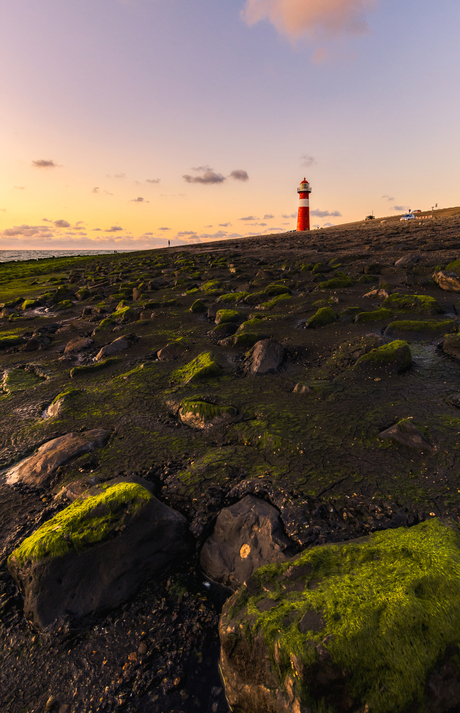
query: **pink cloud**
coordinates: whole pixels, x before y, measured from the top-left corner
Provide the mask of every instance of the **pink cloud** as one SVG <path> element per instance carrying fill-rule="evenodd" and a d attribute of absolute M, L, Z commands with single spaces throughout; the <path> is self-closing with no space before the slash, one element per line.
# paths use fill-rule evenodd
<path fill-rule="evenodd" d="M 262 20 L 267 20 L 272 23 L 279 32 L 287 36 L 294 41 L 304 36 L 316 37 L 323 36 L 332 37 L 345 33 L 358 35 L 369 31 L 365 13 L 375 7 L 377 0 L 246 0 L 246 4 L 241 14 L 248 25 L 253 25 Z"/>

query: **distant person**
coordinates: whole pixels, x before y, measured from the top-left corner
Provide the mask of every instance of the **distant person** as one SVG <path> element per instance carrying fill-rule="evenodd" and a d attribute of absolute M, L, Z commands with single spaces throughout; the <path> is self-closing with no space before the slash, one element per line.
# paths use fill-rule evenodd
<path fill-rule="evenodd" d="M 168 240 L 168 247 L 170 247 L 170 240 Z"/>

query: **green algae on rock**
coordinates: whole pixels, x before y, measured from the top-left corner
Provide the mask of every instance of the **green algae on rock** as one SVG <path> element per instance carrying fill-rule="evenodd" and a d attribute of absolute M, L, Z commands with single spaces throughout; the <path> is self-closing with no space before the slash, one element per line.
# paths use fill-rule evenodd
<path fill-rule="evenodd" d="M 215 321 L 216 325 L 223 324 L 230 322 L 237 322 L 241 320 L 241 315 L 237 310 L 227 309 L 221 309 L 217 311 Z"/>
<path fill-rule="evenodd" d="M 194 313 L 204 313 L 206 310 L 206 306 L 202 300 L 198 299 L 193 302 L 193 303 L 190 308 L 190 311 Z"/>
<path fill-rule="evenodd" d="M 354 283 L 351 277 L 342 272 L 337 272 L 336 276 L 326 281 L 320 282 L 319 285 L 320 289 L 336 289 L 349 287 Z"/>
<path fill-rule="evenodd" d="M 310 328 L 315 328 L 325 326 L 334 323 L 337 319 L 337 315 L 331 307 L 320 307 L 317 311 L 311 318 L 306 321 L 305 327 Z"/>
<path fill-rule="evenodd" d="M 230 422 L 237 413 L 237 409 L 232 406 L 226 406 L 214 403 L 201 399 L 190 398 L 183 401 L 179 410 L 179 417 L 182 423 L 193 428 L 202 429 L 208 428 Z"/>
<path fill-rule="evenodd" d="M 355 364 L 354 369 L 359 372 L 364 373 L 378 373 L 382 372 L 395 373 L 401 373 L 409 368 L 412 363 L 412 356 L 408 343 L 402 340 L 395 340 L 387 344 L 379 347 L 361 356 Z"/>
<path fill-rule="evenodd" d="M 86 375 L 90 375 L 98 372 L 120 361 L 117 357 L 110 357 L 106 359 L 95 363 L 73 367 L 70 371 L 70 377 L 74 378 Z"/>
<path fill-rule="evenodd" d="M 102 486 L 103 492 L 88 498 L 77 500 L 41 527 L 12 553 L 8 560 L 8 568 L 23 592 L 25 616 L 39 629 L 54 631 L 70 617 L 72 622 L 88 614 L 116 606 L 132 595 L 139 586 L 155 573 L 168 567 L 179 556 L 184 556 L 189 548 L 186 519 L 156 499 L 147 489 L 136 483 L 125 482 L 114 485 Z"/>
<path fill-rule="evenodd" d="M 203 352 L 190 362 L 184 366 L 174 371 L 172 375 L 173 382 L 188 383 L 193 381 L 215 377 L 222 375 L 222 368 L 215 359 L 212 352 Z"/>
<path fill-rule="evenodd" d="M 392 317 L 392 311 L 388 309 L 384 308 L 379 308 L 381 309 L 369 312 L 360 312 L 356 315 L 355 322 L 358 323 L 363 323 L 373 321 L 386 320 Z"/>
<path fill-rule="evenodd" d="M 409 312 L 429 314 L 435 314 L 442 313 L 443 309 L 439 304 L 436 299 L 428 295 L 404 295 L 396 293 L 393 293 L 384 300 L 382 307 L 402 312 Z"/>
<path fill-rule="evenodd" d="M 224 606 L 220 625 L 221 665 L 228 700 L 234 710 L 255 713 L 264 710 L 285 713 L 291 710 L 334 713 L 345 710 L 371 711 L 375 713 L 399 713 L 425 710 L 424 700 L 430 675 L 443 660 L 451 662 L 457 671 L 460 639 L 460 537 L 458 526 L 431 520 L 413 527 L 379 532 L 355 542 L 313 547 L 286 563 L 269 565 L 256 571 L 249 581 Z M 447 698 L 445 710 L 457 701 Z"/>
<path fill-rule="evenodd" d="M 26 562 L 37 562 L 45 558 L 61 557 L 73 549 L 79 552 L 89 546 L 107 539 L 115 530 L 121 526 L 126 513 L 133 514 L 150 500 L 151 494 L 144 488 L 138 485 L 127 483 L 114 486 L 105 490 L 103 494 L 82 501 L 77 500 L 39 528 L 33 535 L 25 539 L 21 544 L 8 558 L 9 569 L 20 566 Z"/>
<path fill-rule="evenodd" d="M 451 331 L 455 328 L 456 324 L 455 320 L 451 319 L 449 320 L 436 321 L 434 320 L 417 321 L 403 320 L 391 322 L 386 328 L 384 334 L 392 337 L 423 341 L 432 339 L 436 337 L 441 336 Z"/>

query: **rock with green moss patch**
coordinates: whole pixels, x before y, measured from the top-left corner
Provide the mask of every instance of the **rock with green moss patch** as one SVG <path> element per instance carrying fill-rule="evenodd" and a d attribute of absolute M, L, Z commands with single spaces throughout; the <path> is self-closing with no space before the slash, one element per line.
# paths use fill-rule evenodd
<path fill-rule="evenodd" d="M 52 418 L 57 416 L 64 409 L 65 405 L 77 395 L 81 393 L 81 390 L 70 387 L 56 396 L 46 410 L 44 414 L 44 418 Z"/>
<path fill-rule="evenodd" d="M 211 352 L 203 352 L 189 363 L 173 372 L 172 377 L 175 382 L 188 383 L 221 376 L 223 371 L 222 367 L 218 363 Z"/>
<path fill-rule="evenodd" d="M 332 308 L 327 306 L 319 308 L 315 314 L 309 319 L 307 321 L 305 325 L 306 328 L 315 328 L 322 327 L 333 323 L 337 320 L 337 316 Z"/>
<path fill-rule="evenodd" d="M 318 283 L 321 289 L 339 289 L 349 287 L 354 283 L 351 277 L 342 272 L 337 272 L 335 277 L 323 282 Z"/>
<path fill-rule="evenodd" d="M 460 334 L 456 333 L 457 334 L 448 334 L 445 338 L 442 347 L 444 352 L 448 354 L 456 359 L 460 359 Z"/>
<path fill-rule="evenodd" d="M 400 340 L 396 340 L 374 349 L 363 355 L 357 360 L 354 366 L 354 371 L 360 374 L 371 377 L 378 377 L 384 375 L 392 375 L 401 373 L 409 369 L 412 363 L 412 357 L 409 345 L 404 341 Z"/>
<path fill-rule="evenodd" d="M 436 299 L 428 295 L 404 295 L 397 293 L 393 293 L 384 300 L 382 307 L 395 311 L 404 312 L 410 312 L 420 314 L 425 314 L 432 315 L 442 313 L 443 309 L 436 300 Z"/>
<path fill-rule="evenodd" d="M 456 324 L 453 319 L 439 321 L 433 320 L 397 320 L 390 323 L 385 330 L 384 335 L 392 337 L 415 340 L 429 340 L 447 333 L 453 330 Z"/>
<path fill-rule="evenodd" d="M 183 424 L 196 429 L 205 429 L 231 422 L 238 413 L 237 409 L 232 406 L 227 406 L 210 402 L 202 399 L 189 398 L 182 401 L 178 414 L 180 420 Z"/>
<path fill-rule="evenodd" d="M 193 303 L 190 308 L 190 311 L 194 313 L 198 313 L 198 314 L 206 312 L 207 308 L 203 301 L 199 299 L 198 299 L 193 302 Z"/>
<path fill-rule="evenodd" d="M 17 334 L 10 334 L 6 332 L 0 334 L 0 349 L 7 349 L 18 345 L 24 342 L 24 336 Z"/>
<path fill-rule="evenodd" d="M 72 459 L 101 447 L 105 445 L 110 435 L 109 431 L 102 429 L 95 429 L 79 433 L 70 433 L 51 440 L 42 445 L 35 454 L 21 461 L 6 472 L 6 484 L 11 485 L 18 483 L 35 487 L 39 487 L 48 482 L 54 477 L 58 467 Z"/>
<path fill-rule="evenodd" d="M 389 320 L 392 316 L 392 311 L 385 308 L 381 308 L 381 309 L 369 312 L 361 312 L 356 315 L 355 322 L 358 323 L 364 323 L 374 321 Z"/>
<path fill-rule="evenodd" d="M 224 606 L 219 628 L 221 643 L 221 668 L 229 703 L 234 711 L 249 713 L 309 713 L 340 713 L 347 711 L 382 713 L 442 712 L 459 703 L 460 673 L 457 654 L 460 644 L 460 537 L 458 526 L 432 520 L 413 527 L 377 532 L 361 540 L 310 548 L 289 562 L 262 567 Z"/>
<path fill-rule="evenodd" d="M 24 540 L 8 559 L 8 567 L 23 594 L 25 616 L 37 629 L 52 631 L 62 625 L 67 618 L 73 621 L 97 611 L 105 611 L 120 604 L 134 593 L 139 586 L 154 574 L 165 569 L 176 559 L 188 552 L 187 522 L 184 517 L 160 502 L 142 486 L 132 483 L 122 483 L 105 488 L 101 494 L 82 500 L 77 500 L 39 528 L 33 535 Z"/>
<path fill-rule="evenodd" d="M 110 357 L 105 359 L 91 364 L 87 364 L 78 366 L 72 368 L 69 373 L 71 378 L 77 378 L 90 375 L 95 374 L 115 364 L 119 361 L 117 357 Z"/>
<path fill-rule="evenodd" d="M 102 347 L 96 356 L 94 361 L 98 362 L 121 351 L 128 349 L 134 343 L 135 339 L 135 335 L 125 335 L 116 339 L 111 343 Z"/>
<path fill-rule="evenodd" d="M 241 321 L 241 317 L 240 313 L 236 310 L 228 309 L 219 309 L 216 314 L 215 321 L 216 325 L 228 323 L 236 323 Z"/>

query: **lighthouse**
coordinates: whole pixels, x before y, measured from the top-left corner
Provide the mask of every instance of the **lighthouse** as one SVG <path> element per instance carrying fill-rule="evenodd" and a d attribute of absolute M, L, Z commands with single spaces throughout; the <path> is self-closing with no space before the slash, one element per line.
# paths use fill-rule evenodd
<path fill-rule="evenodd" d="M 310 230 L 309 196 L 311 189 L 309 182 L 304 178 L 297 190 L 299 197 L 299 202 L 297 222 L 297 231 L 306 231 Z"/>

